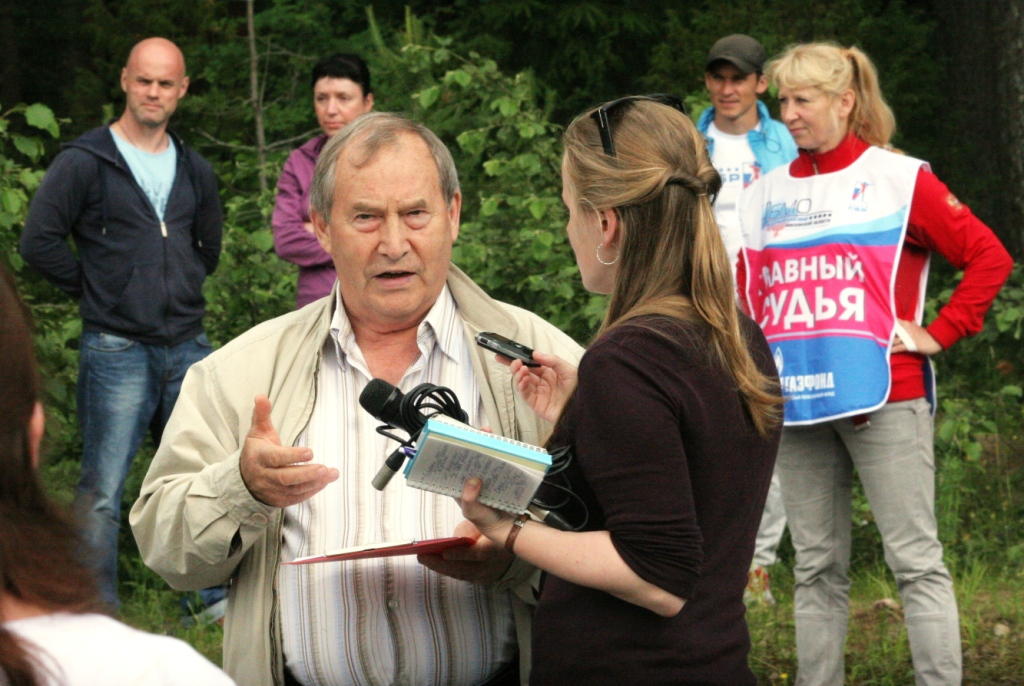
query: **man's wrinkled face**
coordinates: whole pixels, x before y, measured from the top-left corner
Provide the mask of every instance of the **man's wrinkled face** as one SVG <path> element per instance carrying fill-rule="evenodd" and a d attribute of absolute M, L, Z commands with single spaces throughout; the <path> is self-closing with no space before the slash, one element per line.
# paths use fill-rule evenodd
<path fill-rule="evenodd" d="M 414 133 L 401 134 L 395 143 L 382 147 L 368 161 L 357 140 L 339 155 L 336 171 L 337 181 L 329 223 L 314 213 L 314 230 L 323 248 L 331 254 L 337 271 L 342 299 L 354 329 L 362 327 L 378 332 L 388 332 L 418 326 L 441 292 L 448 274 L 453 244 L 458 235 L 461 195 L 457 193 L 450 203 L 446 203 L 440 188 L 436 164 L 425 142 Z"/>
<path fill-rule="evenodd" d="M 145 42 L 135 48 L 121 74 L 121 85 L 126 95 L 127 111 L 140 126 L 155 128 L 165 124 L 176 109 L 178 102 L 187 92 L 189 81 L 185 73 L 185 66 L 180 52 L 170 44 Z"/>

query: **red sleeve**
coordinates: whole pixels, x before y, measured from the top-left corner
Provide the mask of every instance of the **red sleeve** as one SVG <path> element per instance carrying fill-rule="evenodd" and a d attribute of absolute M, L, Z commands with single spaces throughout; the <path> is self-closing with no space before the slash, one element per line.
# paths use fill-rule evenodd
<path fill-rule="evenodd" d="M 918 173 L 910 214 L 907 241 L 942 255 L 956 268 L 964 270 L 963 278 L 950 299 L 927 329 L 943 348 L 948 348 L 961 338 L 981 332 L 985 315 L 1013 267 L 1012 259 L 995 234 L 949 191 L 946 185 L 931 172 L 923 168 Z"/>
<path fill-rule="evenodd" d="M 735 272 L 736 299 L 740 311 L 749 316 L 753 317 L 750 311 L 750 305 L 747 299 L 746 287 L 747 281 L 747 273 L 746 260 L 744 257 L 744 251 L 742 248 L 738 255 Z"/>

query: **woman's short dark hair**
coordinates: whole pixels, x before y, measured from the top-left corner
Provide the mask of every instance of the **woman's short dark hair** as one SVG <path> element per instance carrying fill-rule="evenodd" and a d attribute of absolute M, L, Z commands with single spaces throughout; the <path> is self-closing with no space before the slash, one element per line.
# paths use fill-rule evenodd
<path fill-rule="evenodd" d="M 314 66 L 312 71 L 311 88 L 322 78 L 348 78 L 360 86 L 364 97 L 372 93 L 371 77 L 367 65 L 360 56 L 353 54 L 333 54 L 319 60 Z"/>

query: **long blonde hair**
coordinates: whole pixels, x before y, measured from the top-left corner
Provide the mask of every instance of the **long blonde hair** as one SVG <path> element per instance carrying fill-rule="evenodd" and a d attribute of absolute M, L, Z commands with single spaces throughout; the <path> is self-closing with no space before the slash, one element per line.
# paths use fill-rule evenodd
<path fill-rule="evenodd" d="M 767 72 L 773 84 L 781 88 L 816 88 L 833 97 L 837 97 L 849 89 L 854 93 L 854 105 L 848 118 L 849 130 L 869 144 L 884 148 L 888 147 L 896 127 L 895 118 L 880 89 L 877 71 L 868 56 L 856 47 L 844 48 L 833 43 L 820 42 L 794 45 L 769 63 Z"/>
<path fill-rule="evenodd" d="M 641 315 L 660 315 L 688 322 L 698 318 L 711 326 L 710 353 L 730 372 L 759 433 L 766 436 L 780 421 L 782 400 L 777 383 L 758 370 L 740 328 L 730 265 L 711 204 L 722 182 L 711 162 L 702 137 L 687 116 L 667 106 L 642 98 L 624 106 L 616 115 L 613 134 L 616 156 L 605 155 L 591 110 L 577 117 L 564 132 L 564 169 L 576 202 L 582 212 L 613 208 L 620 220 L 619 263 L 606 317 L 598 335 Z"/>

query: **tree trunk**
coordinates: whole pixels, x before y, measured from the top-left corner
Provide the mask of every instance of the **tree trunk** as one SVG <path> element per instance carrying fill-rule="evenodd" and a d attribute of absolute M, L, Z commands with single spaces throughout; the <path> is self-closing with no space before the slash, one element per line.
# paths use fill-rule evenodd
<path fill-rule="evenodd" d="M 945 114 L 949 119 L 950 146 L 944 162 L 972 181 L 967 189 L 952 189 L 964 195 L 977 215 L 993 228 L 1010 251 L 1017 257 L 1024 255 L 1024 15 L 1020 0 L 934 0 L 933 4 L 939 19 L 937 38 L 947 59 L 950 106 Z"/>
<path fill-rule="evenodd" d="M 1006 32 L 998 43 L 1001 54 L 999 73 L 1004 75 L 1000 104 L 1005 123 L 1004 134 L 1005 148 L 1009 158 L 1009 187 L 1007 191 L 1010 197 L 1011 211 L 1008 220 L 1012 223 L 1002 235 L 1015 256 L 1024 256 L 1024 8 L 1019 0 L 1009 0 L 1006 4 Z"/>
<path fill-rule="evenodd" d="M 250 93 L 254 116 L 259 181 L 261 194 L 265 194 L 268 189 L 268 183 L 266 171 L 266 145 L 263 119 L 262 96 L 259 86 L 259 79 L 258 75 L 259 61 L 256 45 L 256 40 L 254 22 L 254 0 L 246 0 L 247 8 L 247 27 L 250 62 Z"/>

